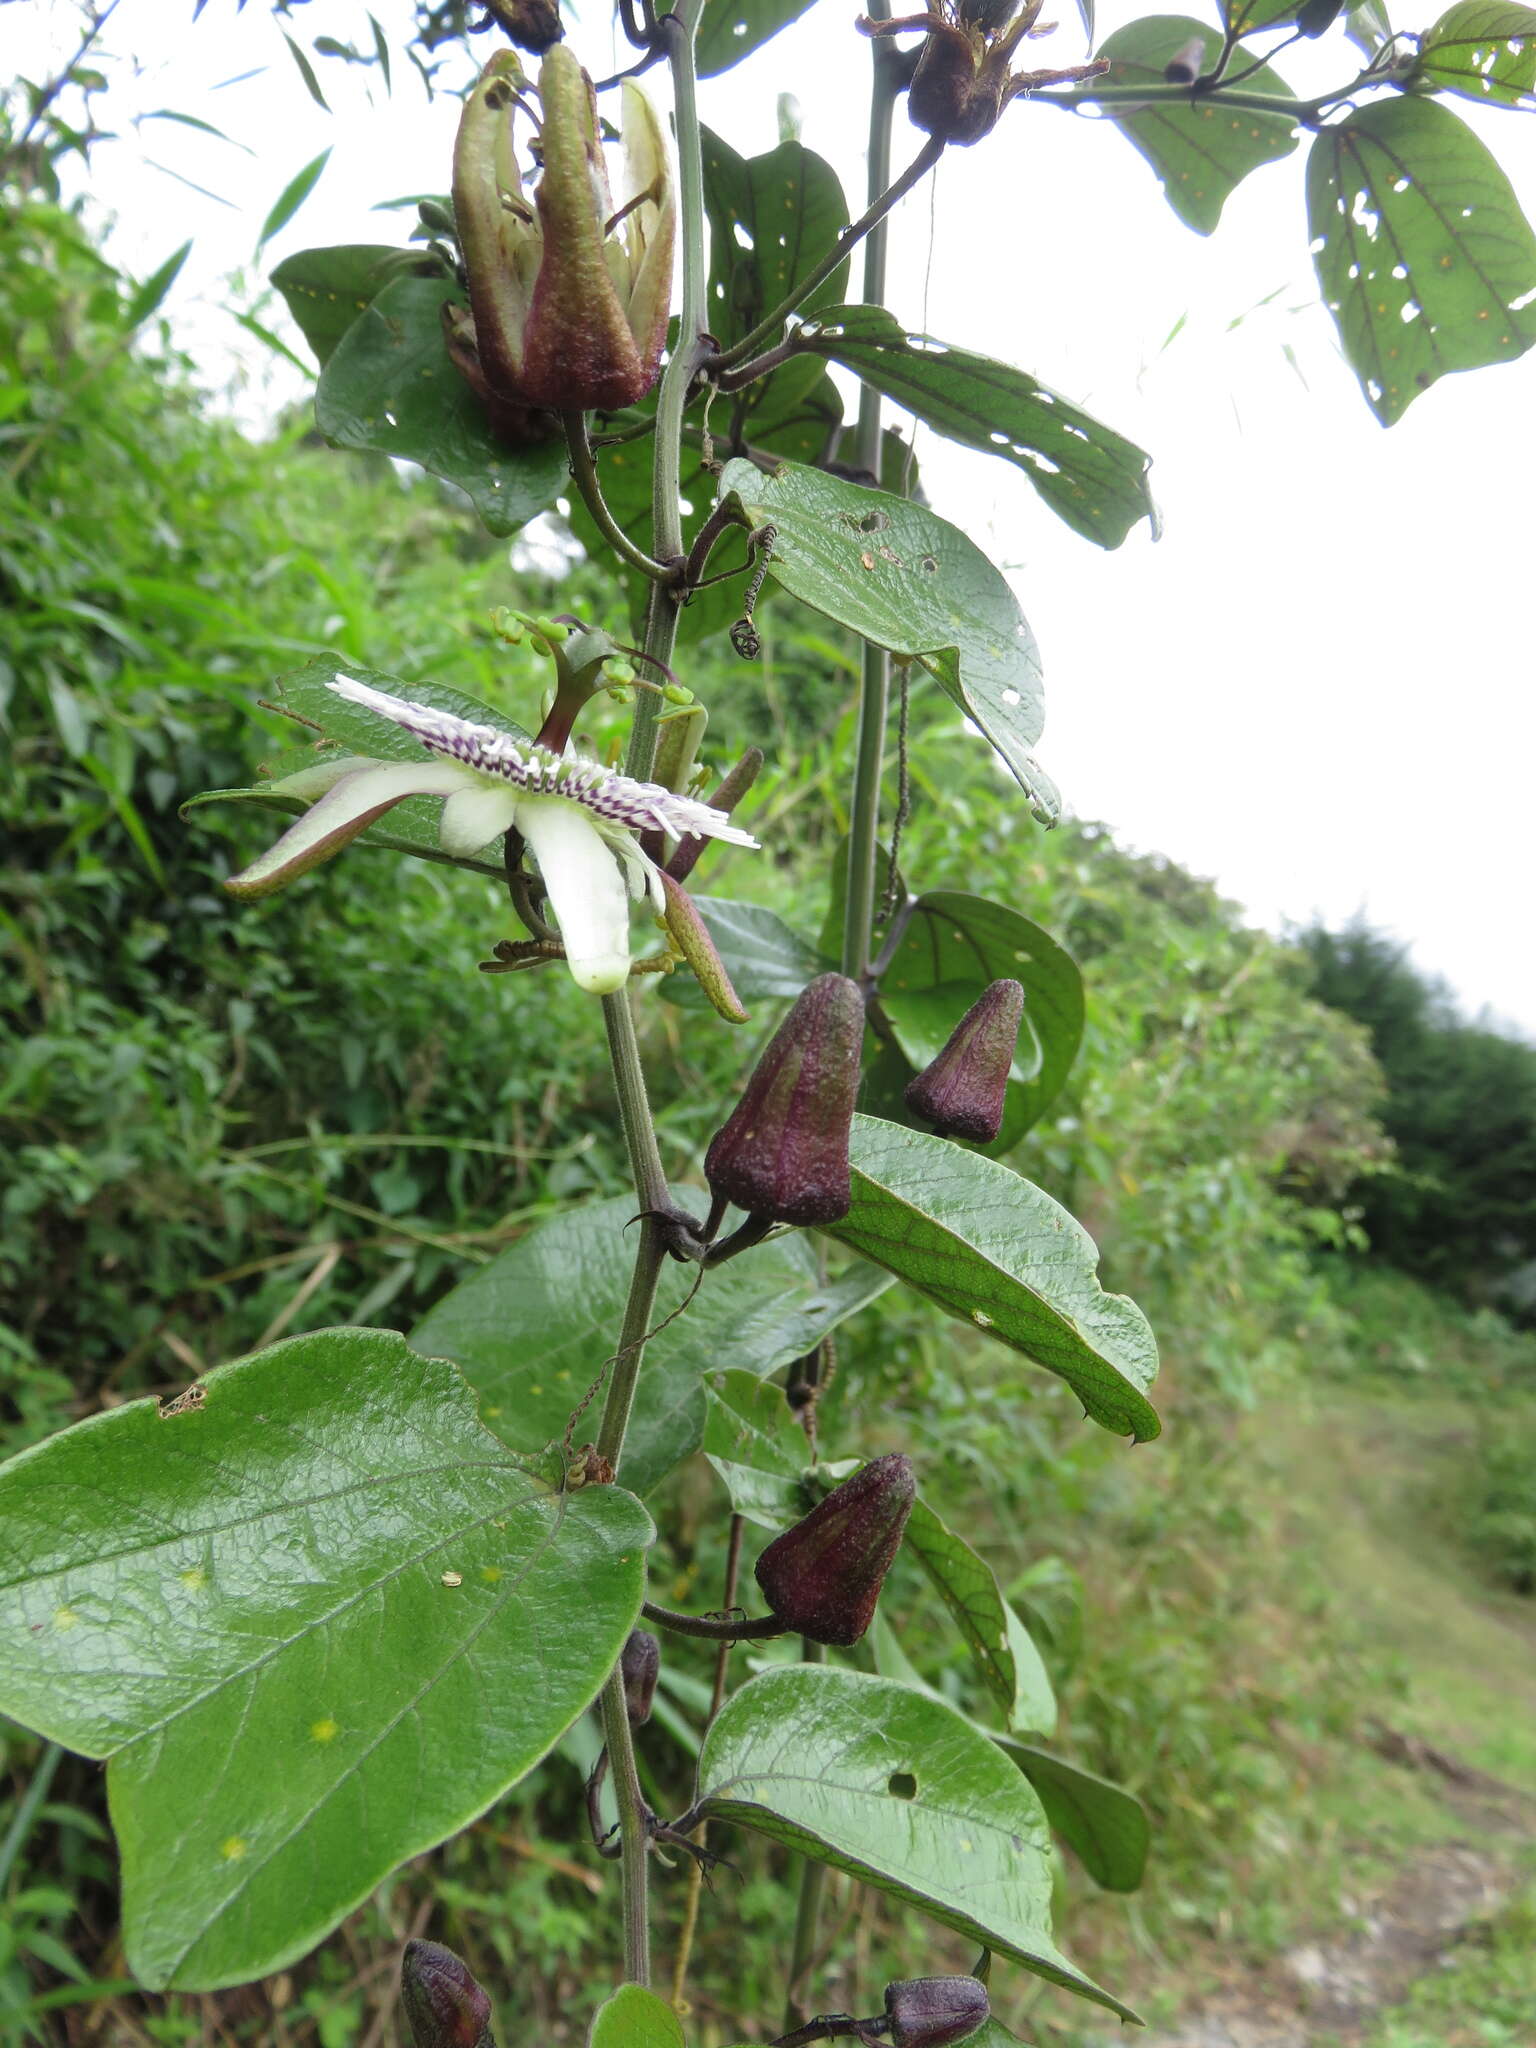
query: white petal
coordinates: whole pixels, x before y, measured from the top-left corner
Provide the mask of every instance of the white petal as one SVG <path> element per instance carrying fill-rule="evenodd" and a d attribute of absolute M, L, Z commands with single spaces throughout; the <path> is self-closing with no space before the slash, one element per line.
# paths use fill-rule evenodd
<path fill-rule="evenodd" d="M 629 902 L 624 875 L 608 844 L 581 807 L 561 798 L 523 798 L 518 805 L 517 824 L 535 856 L 565 944 L 570 972 L 580 987 L 591 993 L 609 994 L 623 987 L 629 972 Z"/>
<path fill-rule="evenodd" d="M 380 815 L 413 794 L 448 795 L 481 780 L 470 771 L 454 763 L 439 760 L 405 763 L 368 764 L 341 778 L 269 850 L 239 874 L 229 878 L 223 886 L 239 897 L 257 897 L 271 892 L 338 852 Z"/>
<path fill-rule="evenodd" d="M 439 843 L 445 852 L 462 856 L 474 853 L 505 833 L 514 824 L 519 794 L 507 785 L 496 785 L 475 774 L 473 784 L 455 791 L 445 803 L 439 828 Z"/>

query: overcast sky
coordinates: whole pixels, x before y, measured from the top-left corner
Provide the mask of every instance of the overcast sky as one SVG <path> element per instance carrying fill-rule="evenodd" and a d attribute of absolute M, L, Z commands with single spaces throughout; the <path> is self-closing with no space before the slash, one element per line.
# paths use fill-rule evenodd
<path fill-rule="evenodd" d="M 1176 221 L 1150 168 L 1109 125 L 1019 101 L 979 148 L 949 151 L 934 179 L 896 217 L 889 298 L 902 321 L 1025 367 L 1151 451 L 1166 536 L 1153 546 L 1144 524 L 1118 552 L 1104 553 L 1060 526 L 1017 471 L 918 430 L 918 454 L 930 500 L 1007 568 L 1046 661 L 1047 727 L 1039 751 L 1073 810 L 1211 877 L 1263 924 L 1364 913 L 1411 943 L 1419 964 L 1448 978 L 1465 1004 L 1536 1035 L 1536 949 L 1530 944 L 1536 672 L 1530 633 L 1536 350 L 1515 365 L 1443 379 L 1389 432 L 1374 422 L 1316 298 L 1303 205 L 1304 149 L 1244 181 L 1209 240 Z M 222 311 L 226 275 L 251 260 L 260 222 L 293 172 L 329 144 L 335 152 L 317 191 L 261 262 L 316 243 L 404 239 L 411 215 L 370 213 L 376 199 L 446 188 L 456 104 L 427 98 L 402 55 L 409 0 L 372 0 L 398 54 L 392 101 L 373 72 L 323 65 L 332 117 L 309 102 L 263 1 L 212 0 L 193 29 L 190 0 L 122 0 L 106 44 L 139 68 L 119 73 L 106 112 L 123 137 L 95 157 L 101 202 L 115 212 L 118 257 L 142 275 L 190 234 L 196 246 L 168 310 L 213 390 L 252 418 L 297 388 Z M 798 96 L 805 142 L 837 164 L 856 209 L 863 190 L 863 85 L 868 60 L 850 0 L 821 0 L 801 22 L 703 92 L 704 117 L 746 154 L 774 145 L 778 90 Z M 1536 117 L 1449 102 L 1500 155 L 1529 214 L 1536 214 Z M 12 49 L 32 76 L 74 33 L 71 6 L 25 3 L 4 11 Z M 1278 60 L 1289 84 L 1318 91 L 1350 75 L 1331 39 Z M 364 10 L 328 0 L 287 17 L 291 33 L 347 35 Z M 213 122 L 252 153 L 162 120 L 131 129 L 128 116 L 168 106 Z M 1069 63 L 1084 53 L 1070 0 L 1060 29 L 1028 61 Z M 573 40 L 594 71 L 606 67 L 613 45 L 608 24 Z M 1141 10 L 1101 6 L 1100 34 Z M 1428 27 L 1439 7 L 1404 14 L 1403 26 Z M 898 124 L 897 157 L 922 139 Z M 200 197 L 173 170 L 234 204 Z"/>

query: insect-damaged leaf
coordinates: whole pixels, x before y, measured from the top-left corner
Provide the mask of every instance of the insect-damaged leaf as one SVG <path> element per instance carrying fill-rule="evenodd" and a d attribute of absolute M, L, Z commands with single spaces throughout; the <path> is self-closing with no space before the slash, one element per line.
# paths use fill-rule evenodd
<path fill-rule="evenodd" d="M 1449 9 L 1423 38 L 1414 76 L 1485 105 L 1536 109 L 1536 10 L 1504 0 L 1464 0 Z"/>

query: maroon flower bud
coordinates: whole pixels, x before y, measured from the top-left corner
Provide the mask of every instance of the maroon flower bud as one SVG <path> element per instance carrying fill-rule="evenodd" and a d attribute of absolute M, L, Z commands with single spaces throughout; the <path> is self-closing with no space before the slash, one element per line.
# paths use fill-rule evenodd
<path fill-rule="evenodd" d="M 402 1995 L 414 2048 L 495 2048 L 489 1999 L 465 1963 L 449 1949 L 430 1941 L 415 1939 L 407 1942 L 401 1963 Z"/>
<path fill-rule="evenodd" d="M 904 1096 L 908 1108 L 931 1123 L 939 1135 L 989 1143 L 997 1138 L 1002 1124 L 1006 1088 L 1017 1042 L 1024 1001 L 1023 987 L 1015 980 L 993 981 L 959 1023 L 936 1059 L 907 1085 Z"/>
<path fill-rule="evenodd" d="M 756 1219 L 800 1225 L 822 1225 L 846 1216 L 851 1202 L 849 1147 L 851 1120 L 858 1086 L 864 1019 L 863 1000 L 856 983 L 838 973 L 826 973 L 806 986 L 765 1050 L 734 1112 L 715 1136 L 706 1155 L 705 1174 L 719 1210 L 731 1201 Z"/>
<path fill-rule="evenodd" d="M 564 35 L 558 0 L 484 0 L 490 15 L 517 47 L 535 55 L 542 55 Z"/>
<path fill-rule="evenodd" d="M 756 1564 L 755 1578 L 775 1616 L 790 1630 L 826 1645 L 848 1647 L 860 1640 L 871 1623 L 882 1584 L 899 1547 L 916 1494 L 910 1459 L 899 1453 L 875 1459 L 834 1489 L 812 1512 L 766 1547 Z"/>
<path fill-rule="evenodd" d="M 631 1728 L 638 1728 L 649 1720 L 659 1671 L 660 1651 L 658 1638 L 645 1629 L 631 1630 L 621 1654 L 620 1665 L 628 1720 Z"/>
<path fill-rule="evenodd" d="M 942 2048 L 965 2039 L 991 2016 L 986 1986 L 971 1976 L 946 1976 L 903 1981 L 885 1987 L 885 2008 L 892 2048 Z"/>

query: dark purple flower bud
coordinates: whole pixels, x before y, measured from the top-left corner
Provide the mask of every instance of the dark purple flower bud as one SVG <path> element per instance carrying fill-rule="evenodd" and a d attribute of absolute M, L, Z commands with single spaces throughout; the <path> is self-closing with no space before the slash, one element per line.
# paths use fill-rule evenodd
<path fill-rule="evenodd" d="M 827 1645 L 847 1648 L 860 1640 L 870 1626 L 883 1582 L 897 1551 L 916 1495 L 910 1459 L 899 1453 L 876 1458 L 834 1489 L 812 1512 L 770 1544 L 757 1561 L 755 1577 L 772 1611 L 786 1629 Z"/>
<path fill-rule="evenodd" d="M 564 35 L 558 0 L 483 0 L 490 14 L 517 47 L 535 55 L 542 55 Z"/>
<path fill-rule="evenodd" d="M 414 2048 L 495 2048 L 489 1999 L 469 1969 L 451 1950 L 430 1941 L 415 1939 L 407 1942 L 401 1963 L 402 1995 Z"/>
<path fill-rule="evenodd" d="M 944 2048 L 969 2036 L 990 2017 L 988 1993 L 981 1981 L 969 1976 L 945 1976 L 903 1981 L 885 1987 L 885 2008 L 892 2048 Z"/>
<path fill-rule="evenodd" d="M 621 1654 L 620 1666 L 629 1725 L 633 1730 L 649 1721 L 659 1671 L 660 1649 L 658 1638 L 645 1629 L 631 1630 Z"/>
<path fill-rule="evenodd" d="M 939 1135 L 990 1144 L 1001 1130 L 1009 1071 L 1015 1053 L 1024 1002 L 1024 988 L 1015 980 L 993 981 L 964 1016 L 935 1060 L 906 1086 L 904 1098 L 908 1108 L 931 1123 Z"/>
<path fill-rule="evenodd" d="M 826 973 L 806 986 L 765 1050 L 732 1115 L 715 1136 L 706 1155 L 705 1174 L 719 1208 L 731 1201 L 755 1218 L 804 1226 L 830 1223 L 847 1214 L 851 1201 L 849 1146 L 851 1119 L 858 1087 L 864 1018 L 863 1000 L 856 983 L 838 973 Z"/>

